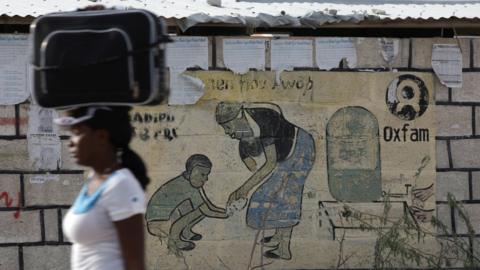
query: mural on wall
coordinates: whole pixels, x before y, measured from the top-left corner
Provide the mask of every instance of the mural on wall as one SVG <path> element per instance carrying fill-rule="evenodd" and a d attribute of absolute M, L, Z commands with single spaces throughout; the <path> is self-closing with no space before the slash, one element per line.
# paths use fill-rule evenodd
<path fill-rule="evenodd" d="M 278 82 L 275 72 L 252 71 L 241 76 L 227 71 L 188 71 L 189 75 L 199 79 L 205 84 L 205 94 L 196 104 L 189 106 L 163 106 L 135 109 L 131 119 L 138 132 L 134 147 L 145 155 L 153 181 L 147 192 L 150 197 L 146 215 L 148 232 L 147 251 L 152 269 L 170 269 L 181 263 L 200 269 L 237 269 L 263 267 L 270 269 L 294 269 L 329 268 L 337 262 L 339 238 L 359 255 L 357 264 L 368 260 L 375 236 L 364 230 L 362 224 L 352 218 L 346 209 L 355 209 L 372 216 L 381 216 L 388 199 L 393 219 L 407 216 L 417 226 L 428 227 L 435 208 L 435 140 L 433 94 L 433 76 L 429 73 L 367 72 L 323 72 L 303 71 L 283 72 Z M 171 130 L 170 137 L 164 137 L 164 130 Z M 170 254 L 177 256 L 159 260 Z M 319 257 L 318 250 L 326 251 Z"/>
<path fill-rule="evenodd" d="M 300 222 L 303 191 L 305 182 L 315 160 L 315 146 L 313 137 L 306 131 L 286 120 L 279 106 L 272 103 L 252 103 L 222 102 L 216 106 L 216 121 L 225 129 L 225 134 L 239 141 L 239 155 L 244 164 L 253 173 L 247 180 L 228 197 L 227 207 L 237 201 L 248 202 L 248 207 L 246 215 L 246 222 L 249 227 L 258 230 L 274 230 L 273 235 L 265 237 L 261 240 L 268 249 L 263 255 L 269 258 L 291 259 L 290 242 L 293 229 Z M 265 164 L 257 164 L 254 158 L 261 155 L 265 157 Z M 248 194 L 258 186 L 248 200 Z"/>
<path fill-rule="evenodd" d="M 185 171 L 178 176 L 170 180 L 155 191 L 148 203 L 145 216 L 147 223 L 147 229 L 150 234 L 159 237 L 159 240 L 167 239 L 167 245 L 170 250 L 176 253 L 181 250 L 186 251 L 194 249 L 196 245 L 192 242 L 202 240 L 202 235 L 192 231 L 193 227 L 206 217 L 215 218 L 227 218 L 225 210 L 216 206 L 206 197 L 203 187 L 208 178 L 212 165 L 211 161 L 207 156 L 199 154 L 194 154 L 187 159 L 185 166 Z"/>

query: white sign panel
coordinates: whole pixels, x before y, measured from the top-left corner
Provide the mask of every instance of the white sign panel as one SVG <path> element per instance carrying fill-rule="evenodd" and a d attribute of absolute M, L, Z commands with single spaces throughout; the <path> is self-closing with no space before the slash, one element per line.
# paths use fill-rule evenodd
<path fill-rule="evenodd" d="M 248 73 L 249 69 L 264 70 L 265 68 L 265 48 L 266 39 L 223 39 L 223 58 L 225 66 L 229 69 L 238 74 L 243 74 Z"/>
<path fill-rule="evenodd" d="M 458 45 L 450 44 L 434 44 L 432 50 L 432 58 L 431 62 L 433 70 L 439 79 L 441 83 L 448 87 L 457 88 L 462 87 L 462 55 L 460 49 Z"/>
<path fill-rule="evenodd" d="M 29 78 L 27 69 L 28 57 L 28 35 L 2 34 L 0 37 L 0 105 L 11 105 L 20 103 L 26 100 L 29 96 L 28 81 Z"/>
<path fill-rule="evenodd" d="M 327 69 L 338 68 L 343 60 L 348 67 L 349 68 L 355 68 L 357 64 L 357 57 L 355 39 L 351 38 L 325 38 L 316 38 L 315 42 L 316 50 L 316 58 L 317 66 L 321 69 Z"/>
<path fill-rule="evenodd" d="M 58 128 L 53 122 L 53 118 L 59 117 L 56 111 L 52 109 L 42 108 L 33 104 L 30 107 L 27 139 L 28 145 L 29 159 L 33 167 L 38 170 L 57 170 L 61 164 L 61 142 L 58 133 Z"/>

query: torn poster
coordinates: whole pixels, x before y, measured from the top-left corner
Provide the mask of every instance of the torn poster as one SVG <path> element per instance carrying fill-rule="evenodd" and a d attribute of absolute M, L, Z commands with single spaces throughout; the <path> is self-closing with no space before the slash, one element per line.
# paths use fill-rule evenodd
<path fill-rule="evenodd" d="M 28 70 L 28 35 L 8 34 L 2 34 L 0 37 L 0 105 L 11 105 L 20 103 L 26 100 L 29 96 L 28 83 L 29 79 Z"/>
<path fill-rule="evenodd" d="M 379 41 L 382 49 L 381 53 L 383 58 L 389 65 L 390 66 L 393 62 L 397 56 L 399 51 L 399 39 L 395 39 L 381 38 Z"/>
<path fill-rule="evenodd" d="M 203 87 L 198 84 L 193 84 L 184 76 L 181 74 L 188 68 L 200 68 L 204 70 L 208 70 L 209 63 L 208 42 L 208 37 L 174 37 L 174 42 L 167 45 L 167 65 L 170 70 L 170 88 L 169 105 L 194 104 L 204 93 Z"/>
<path fill-rule="evenodd" d="M 455 44 L 434 44 L 432 50 L 432 61 L 431 59 L 432 68 L 442 84 L 448 87 L 454 88 L 458 88 L 462 87 L 462 55 L 459 46 Z"/>
<path fill-rule="evenodd" d="M 209 63 L 208 60 L 208 37 L 195 37 L 191 36 L 189 37 L 173 37 L 174 42 L 167 44 L 167 66 L 179 69 L 181 68 L 185 69 L 194 67 L 198 67 L 205 70 L 208 70 Z"/>
<path fill-rule="evenodd" d="M 355 39 L 353 38 L 324 38 L 315 38 L 316 54 L 316 61 L 317 65 L 320 69 L 324 69 L 329 70 L 333 68 L 338 68 L 340 67 L 347 68 L 345 67 L 352 68 L 356 67 L 357 63 L 357 57 Z"/>
<path fill-rule="evenodd" d="M 276 71 L 276 79 L 278 84 L 280 81 L 280 73 L 285 70 L 291 71 L 296 67 L 313 67 L 313 40 L 303 39 L 278 39 L 271 41 L 271 69 Z"/>
<path fill-rule="evenodd" d="M 202 81 L 196 78 L 184 74 L 185 70 L 170 68 L 170 86 L 171 92 L 169 98 L 169 105 L 175 105 L 194 104 L 204 95 L 204 85 Z"/>
<path fill-rule="evenodd" d="M 226 67 L 232 71 L 237 74 L 243 74 L 247 73 L 250 69 L 263 70 L 265 69 L 265 47 L 266 39 L 223 39 L 223 60 Z"/>
<path fill-rule="evenodd" d="M 30 107 L 29 116 L 29 120 L 27 138 L 28 145 L 29 159 L 33 167 L 38 170 L 56 170 L 60 168 L 61 164 L 61 142 L 58 134 L 58 130 L 57 126 L 53 124 L 53 118 L 59 117 L 54 109 L 42 108 L 33 104 Z"/>

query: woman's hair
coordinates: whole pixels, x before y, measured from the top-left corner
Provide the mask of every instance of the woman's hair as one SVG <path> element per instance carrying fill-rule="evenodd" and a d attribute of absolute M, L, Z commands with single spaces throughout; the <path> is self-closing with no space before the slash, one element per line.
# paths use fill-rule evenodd
<path fill-rule="evenodd" d="M 143 161 L 139 155 L 130 149 L 129 145 L 133 136 L 133 128 L 130 122 L 129 113 L 131 107 L 121 106 L 116 106 L 114 107 L 105 107 L 95 110 L 93 117 L 83 122 L 93 129 L 106 129 L 109 133 L 110 141 L 119 155 L 121 167 L 130 169 L 129 170 L 133 173 L 140 183 L 144 190 L 150 180 L 147 174 L 147 169 Z M 81 107 L 68 112 L 68 116 L 79 117 L 87 115 L 88 107 Z"/>
<path fill-rule="evenodd" d="M 242 111 L 243 106 L 241 103 L 237 102 L 219 102 L 221 103 L 217 104 L 215 114 L 217 123 L 222 124 L 230 121 L 238 117 Z"/>
<path fill-rule="evenodd" d="M 210 168 L 212 167 L 212 163 L 208 157 L 204 155 L 200 154 L 194 154 L 187 159 L 186 164 L 186 170 L 189 174 L 192 171 L 195 166 L 200 166 L 208 168 Z"/>

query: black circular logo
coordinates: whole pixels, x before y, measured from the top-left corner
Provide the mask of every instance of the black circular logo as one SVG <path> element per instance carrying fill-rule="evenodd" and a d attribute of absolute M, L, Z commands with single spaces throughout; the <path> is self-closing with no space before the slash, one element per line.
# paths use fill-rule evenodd
<path fill-rule="evenodd" d="M 394 115 L 403 120 L 412 120 L 421 116 L 427 110 L 429 98 L 429 94 L 424 82 L 419 78 L 410 74 L 402 75 L 394 79 L 387 88 L 386 97 L 386 103 L 390 112 Z"/>

